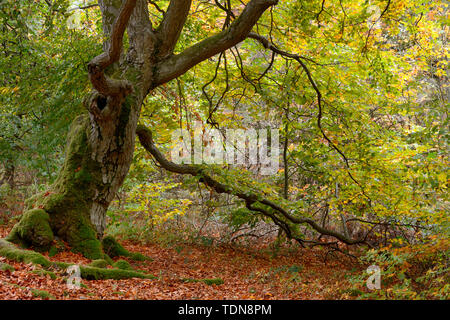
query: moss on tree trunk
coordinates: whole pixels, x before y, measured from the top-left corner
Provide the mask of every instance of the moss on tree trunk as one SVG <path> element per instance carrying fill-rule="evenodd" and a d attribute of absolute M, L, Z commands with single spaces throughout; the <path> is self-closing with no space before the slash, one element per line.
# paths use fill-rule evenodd
<path fill-rule="evenodd" d="M 97 238 L 97 233 L 90 220 L 90 212 L 95 194 L 101 189 L 108 188 L 102 181 L 100 164 L 92 159 L 90 147 L 87 139 L 90 126 L 89 117 L 85 114 L 74 119 L 68 135 L 68 139 L 65 162 L 56 180 L 46 192 L 35 195 L 26 201 L 27 208 L 18 224 L 14 226 L 7 239 L 14 243 L 39 249 L 45 249 L 49 247 L 54 239 L 54 235 L 67 241 L 72 247 L 73 251 L 78 252 L 91 259 L 98 259 L 103 257 L 101 242 Z"/>

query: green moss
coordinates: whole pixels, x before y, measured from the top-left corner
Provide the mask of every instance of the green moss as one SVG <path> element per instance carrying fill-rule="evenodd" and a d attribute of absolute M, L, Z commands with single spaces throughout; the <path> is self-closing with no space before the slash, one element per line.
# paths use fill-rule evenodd
<path fill-rule="evenodd" d="M 74 174 L 74 178 L 80 182 L 81 183 L 87 183 L 91 181 L 92 180 L 92 176 L 90 172 L 85 168 L 82 168 Z"/>
<path fill-rule="evenodd" d="M 58 251 L 57 247 L 53 246 L 52 246 L 49 251 L 48 253 L 49 257 L 53 257 L 54 256 L 58 253 Z"/>
<path fill-rule="evenodd" d="M 47 212 L 42 209 L 33 209 L 25 212 L 22 217 L 19 223 L 15 225 L 6 239 L 9 241 L 20 244 L 24 244 L 42 248 L 48 247 L 54 239 L 52 230 L 49 223 L 50 218 Z"/>
<path fill-rule="evenodd" d="M 55 280 L 57 277 L 55 273 L 50 271 L 41 269 L 36 269 L 38 270 L 33 270 L 32 273 L 35 274 L 43 276 L 50 276 L 51 279 Z"/>
<path fill-rule="evenodd" d="M 28 263 L 32 263 L 36 265 L 40 265 L 46 268 L 50 266 L 51 262 L 47 260 L 44 256 L 34 251 L 25 250 L 17 248 L 11 243 L 3 239 L 0 239 L 0 256 L 2 256 L 15 261 Z"/>
<path fill-rule="evenodd" d="M 108 264 L 109 265 L 113 265 L 114 261 L 106 254 L 103 254 L 103 260 L 106 260 Z"/>
<path fill-rule="evenodd" d="M 130 264 L 127 261 L 123 260 L 118 260 L 112 265 L 115 267 L 119 269 L 126 270 L 132 270 L 132 268 Z"/>
<path fill-rule="evenodd" d="M 127 250 L 111 236 L 105 236 L 102 241 L 103 249 L 105 253 L 106 254 L 112 258 L 123 256 L 126 257 L 130 255 L 129 251 Z"/>
<path fill-rule="evenodd" d="M 25 209 L 26 210 L 28 210 L 33 209 L 33 208 L 35 204 L 37 199 L 41 198 L 44 194 L 44 192 L 42 192 L 34 195 L 24 201 Z"/>
<path fill-rule="evenodd" d="M 81 221 L 78 226 L 74 226 L 74 231 L 70 232 L 68 240 L 72 247 L 72 251 L 83 254 L 86 257 L 94 260 L 103 258 L 104 256 L 101 243 L 96 237 L 96 233 L 92 227 L 86 222 Z"/>
<path fill-rule="evenodd" d="M 31 290 L 31 291 L 34 297 L 39 297 L 43 299 L 52 300 L 53 300 L 56 298 L 48 292 L 44 290 L 32 289 Z"/>
<path fill-rule="evenodd" d="M 93 261 L 88 265 L 90 266 L 98 268 L 106 268 L 109 264 L 106 260 L 102 259 L 98 259 Z"/>
<path fill-rule="evenodd" d="M 153 261 L 153 259 L 138 252 L 131 252 L 129 256 L 132 260 L 137 261 Z"/>
<path fill-rule="evenodd" d="M 13 267 L 10 265 L 6 263 L 1 263 L 0 261 L 0 271 L 6 271 L 13 272 L 15 271 L 14 267 Z"/>
<path fill-rule="evenodd" d="M 103 254 L 101 244 L 97 237 L 96 232 L 90 221 L 90 214 L 89 210 L 94 192 L 93 187 L 97 187 L 102 184 L 101 171 L 100 164 L 91 158 L 91 153 L 87 139 L 87 131 L 89 127 L 89 117 L 86 115 L 81 115 L 74 120 L 68 135 L 68 140 L 66 152 L 66 159 L 57 179 L 51 188 L 50 195 L 42 200 L 42 205 L 50 215 L 52 228 L 58 235 L 69 243 L 73 251 L 80 253 L 90 259 L 99 259 L 103 258 Z"/>
<path fill-rule="evenodd" d="M 225 282 L 221 279 L 219 278 L 216 278 L 212 279 L 202 279 L 201 281 L 208 285 L 214 285 L 212 284 L 219 285 L 220 285 L 224 283 Z"/>
<path fill-rule="evenodd" d="M 83 278 L 89 280 L 117 279 L 115 280 L 121 279 L 134 278 L 151 279 L 155 279 L 156 277 L 150 274 L 146 274 L 131 270 L 113 269 L 108 269 L 100 268 L 85 266 L 80 266 L 81 276 Z"/>
<path fill-rule="evenodd" d="M 111 236 L 105 236 L 102 241 L 103 249 L 105 253 L 106 254 L 112 258 L 123 256 L 121 257 L 128 257 L 136 261 L 152 261 L 152 259 L 140 253 L 136 252 L 130 252 L 127 250 Z"/>
<path fill-rule="evenodd" d="M 60 268 L 63 271 L 73 264 L 62 262 L 51 262 L 39 253 L 32 251 L 20 249 L 15 246 L 4 239 L 0 239 L 0 255 L 11 260 L 39 265 L 45 268 L 54 267 Z M 131 270 L 113 269 L 108 269 L 89 266 L 81 266 L 80 264 L 81 278 L 89 280 L 114 279 L 141 278 L 146 279 L 154 279 L 155 276 Z"/>
<path fill-rule="evenodd" d="M 39 297 L 43 299 L 55 299 L 55 297 L 48 292 L 47 291 L 31 288 L 26 287 L 22 286 L 12 283 L 9 284 L 15 287 L 24 290 L 30 290 L 33 296 L 35 297 Z"/>
<path fill-rule="evenodd" d="M 26 212 L 19 223 L 13 229 L 7 239 L 23 246 L 31 245 L 36 248 L 48 246 L 53 239 L 53 234 L 67 241 L 74 252 L 78 252 L 91 259 L 98 259 L 103 258 L 102 247 L 95 230 L 90 221 L 90 209 L 95 188 L 104 187 L 102 181 L 100 164 L 91 158 L 91 152 L 87 138 L 87 134 L 89 127 L 89 116 L 85 114 L 76 118 L 72 123 L 67 139 L 65 161 L 55 181 L 48 191 L 36 195 L 27 200 L 26 204 L 28 208 L 38 208 Z"/>

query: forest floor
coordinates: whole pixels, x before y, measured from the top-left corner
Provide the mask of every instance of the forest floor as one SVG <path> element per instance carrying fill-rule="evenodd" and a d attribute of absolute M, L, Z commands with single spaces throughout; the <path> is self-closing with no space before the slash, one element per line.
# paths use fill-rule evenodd
<path fill-rule="evenodd" d="M 48 275 L 36 274 L 36 265 L 20 263 L 0 257 L 0 263 L 7 263 L 15 269 L 0 271 L 0 299 L 158 299 L 326 299 L 338 299 L 353 298 L 348 294 L 351 284 L 347 278 L 353 274 L 360 274 L 364 270 L 356 261 L 342 254 L 330 255 L 323 249 L 283 248 L 276 252 L 266 247 L 255 248 L 230 246 L 205 246 L 180 244 L 173 247 L 162 246 L 157 244 L 141 244 L 128 241 L 121 241 L 125 248 L 134 252 L 139 252 L 154 259 L 150 261 L 138 262 L 125 258 L 135 270 L 143 270 L 154 275 L 157 279 L 95 280 L 81 280 L 83 284 L 79 289 L 70 290 L 67 285 L 67 274 L 58 274 L 54 280 Z M 78 254 L 65 250 L 50 258 L 44 254 L 49 260 L 69 262 L 86 265 L 91 261 Z M 208 285 L 202 282 L 186 282 L 185 278 L 194 279 L 205 279 L 220 278 L 224 283 Z M 0 226 L 0 238 L 7 236 L 11 226 Z"/>

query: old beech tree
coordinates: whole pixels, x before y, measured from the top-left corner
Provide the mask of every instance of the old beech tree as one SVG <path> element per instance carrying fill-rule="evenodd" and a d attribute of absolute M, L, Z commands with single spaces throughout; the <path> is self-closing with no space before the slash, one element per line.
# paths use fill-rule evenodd
<path fill-rule="evenodd" d="M 83 103 L 89 112 L 74 119 L 68 136 L 65 161 L 57 179 L 48 190 L 27 200 L 27 210 L 8 236 L 6 240 L 27 246 L 47 248 L 56 237 L 66 240 L 74 250 L 92 259 L 103 258 L 102 238 L 105 227 L 105 214 L 114 196 L 123 183 L 131 165 L 137 130 L 144 146 L 166 170 L 185 174 L 202 175 L 202 171 L 194 167 L 172 164 L 154 146 L 149 129 L 137 128 L 141 106 L 146 96 L 157 87 L 183 74 L 199 63 L 236 45 L 249 36 L 278 54 L 287 54 L 274 47 L 263 36 L 252 32 L 252 28 L 267 9 L 277 4 L 277 0 L 252 0 L 237 14 L 233 13 L 233 22 L 221 32 L 192 45 L 180 53 L 174 55 L 174 50 L 192 5 L 190 0 L 172 0 L 159 26 L 153 26 L 149 19 L 148 4 L 146 0 L 99 0 L 98 4 L 102 12 L 104 39 L 104 52 L 91 60 L 88 66 L 89 77 L 93 88 Z M 311 219 L 295 217 L 276 204 L 249 194 L 234 194 L 245 200 L 248 208 L 269 217 L 291 237 L 289 224 L 305 223 L 320 233 L 334 237 L 349 244 L 362 242 L 353 240 L 337 232 L 325 229 Z M 221 193 L 234 193 L 205 173 L 201 181 Z M 124 53 L 123 42 L 125 30 L 128 34 L 129 46 Z"/>

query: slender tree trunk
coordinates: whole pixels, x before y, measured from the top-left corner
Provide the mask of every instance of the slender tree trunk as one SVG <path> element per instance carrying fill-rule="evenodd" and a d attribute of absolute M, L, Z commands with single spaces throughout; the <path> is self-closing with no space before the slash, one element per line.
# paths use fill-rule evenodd
<path fill-rule="evenodd" d="M 14 189 L 15 185 L 14 176 L 15 178 L 15 166 L 13 162 L 14 161 L 9 160 L 5 161 L 4 170 L 4 172 L 1 180 L 0 181 L 0 186 L 6 183 L 8 184 L 11 189 Z"/>

